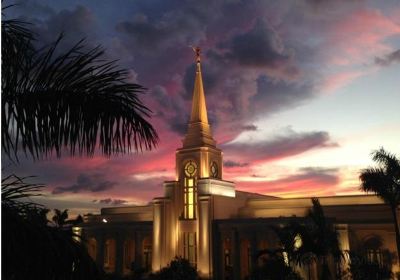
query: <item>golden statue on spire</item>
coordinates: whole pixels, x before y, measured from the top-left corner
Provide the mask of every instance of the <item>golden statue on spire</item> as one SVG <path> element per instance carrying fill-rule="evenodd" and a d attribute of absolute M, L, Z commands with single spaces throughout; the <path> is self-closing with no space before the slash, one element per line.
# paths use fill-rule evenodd
<path fill-rule="evenodd" d="M 196 62 L 199 63 L 200 61 L 200 47 L 194 47 L 192 46 L 193 51 L 195 52 L 196 58 Z"/>

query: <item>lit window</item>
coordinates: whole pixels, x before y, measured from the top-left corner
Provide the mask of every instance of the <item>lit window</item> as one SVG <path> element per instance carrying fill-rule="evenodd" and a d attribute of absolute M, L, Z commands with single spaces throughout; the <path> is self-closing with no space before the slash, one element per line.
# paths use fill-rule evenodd
<path fill-rule="evenodd" d="M 183 233 L 184 251 L 184 258 L 187 259 L 192 266 L 196 267 L 196 233 L 186 232 Z"/>
<path fill-rule="evenodd" d="M 196 191 L 196 179 L 197 167 L 194 161 L 189 161 L 185 166 L 184 190 L 184 218 L 187 219 L 195 219 L 196 217 L 196 202 L 197 198 Z"/>

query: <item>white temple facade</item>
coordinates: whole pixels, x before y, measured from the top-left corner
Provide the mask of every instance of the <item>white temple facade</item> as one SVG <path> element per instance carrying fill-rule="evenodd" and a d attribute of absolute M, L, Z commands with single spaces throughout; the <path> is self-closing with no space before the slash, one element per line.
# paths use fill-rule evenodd
<path fill-rule="evenodd" d="M 89 253 L 106 272 L 121 274 L 129 274 L 131 270 L 139 268 L 155 272 L 166 266 L 177 256 L 185 257 L 198 271 L 200 276 L 205 279 L 245 279 L 250 273 L 258 250 L 279 247 L 279 241 L 271 230 L 271 226 L 279 226 L 294 217 L 304 217 L 312 204 L 310 198 L 296 198 L 286 199 L 235 190 L 235 183 L 223 180 L 223 153 L 217 147 L 208 122 L 205 96 L 203 88 L 200 59 L 197 55 L 191 116 L 182 147 L 176 150 L 175 180 L 164 182 L 164 195 L 153 199 L 147 206 L 139 206 L 103 208 L 100 214 L 85 216 L 85 223 L 78 229 L 87 241 Z M 335 224 L 338 229 L 342 250 L 350 250 L 372 252 L 376 258 L 383 258 L 382 251 L 396 252 L 395 232 L 389 208 L 377 196 L 365 195 L 356 196 L 319 197 L 327 218 Z M 378 238 L 381 242 L 379 248 L 367 248 L 370 240 Z M 319 267 L 313 267 L 312 279 L 317 279 Z M 397 258 L 393 258 L 392 269 L 398 271 Z"/>

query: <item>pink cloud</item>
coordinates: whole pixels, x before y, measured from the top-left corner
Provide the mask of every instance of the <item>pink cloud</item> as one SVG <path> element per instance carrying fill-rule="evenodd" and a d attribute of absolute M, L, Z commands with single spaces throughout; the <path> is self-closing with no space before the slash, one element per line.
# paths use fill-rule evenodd
<path fill-rule="evenodd" d="M 334 74 L 330 75 L 326 77 L 324 82 L 321 84 L 320 89 L 323 92 L 332 92 L 346 86 L 356 79 L 365 74 L 365 72 L 357 71 L 347 71 L 345 72 L 338 72 Z"/>
<path fill-rule="evenodd" d="M 400 35 L 400 25 L 399 23 L 384 15 L 379 10 L 368 10 L 357 10 L 343 17 L 337 19 L 337 23 L 333 25 L 328 31 L 329 37 L 326 43 L 331 54 L 331 62 L 338 64 L 348 64 L 369 61 L 371 57 L 391 51 L 393 49 L 384 41 L 392 36 Z"/>

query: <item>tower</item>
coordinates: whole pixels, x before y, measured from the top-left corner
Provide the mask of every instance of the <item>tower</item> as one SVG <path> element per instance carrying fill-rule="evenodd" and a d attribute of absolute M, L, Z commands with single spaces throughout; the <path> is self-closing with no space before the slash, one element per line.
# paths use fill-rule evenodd
<path fill-rule="evenodd" d="M 200 49 L 196 47 L 196 69 L 191 114 L 187 132 L 184 138 L 182 147 L 176 150 L 176 181 L 164 182 L 164 197 L 154 199 L 153 242 L 153 272 L 165 266 L 177 255 L 186 258 L 192 265 L 196 267 L 202 277 L 212 277 L 212 243 L 213 195 L 235 197 L 235 192 L 233 183 L 222 180 L 222 151 L 216 147 L 216 142 L 213 138 L 208 120 L 201 70 Z"/>

